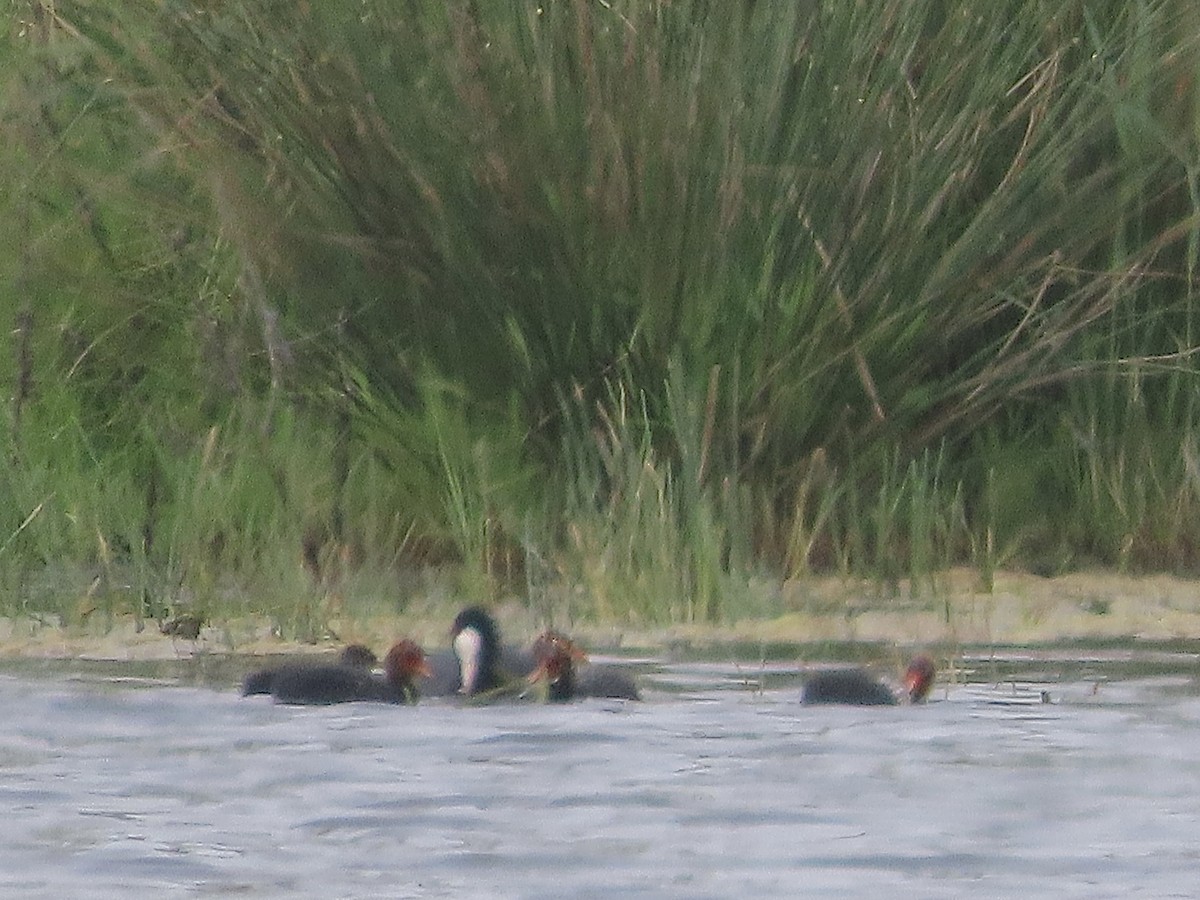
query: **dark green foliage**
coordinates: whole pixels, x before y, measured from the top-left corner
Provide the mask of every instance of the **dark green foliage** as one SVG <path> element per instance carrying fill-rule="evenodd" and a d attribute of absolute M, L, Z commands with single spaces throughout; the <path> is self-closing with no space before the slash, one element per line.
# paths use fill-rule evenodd
<path fill-rule="evenodd" d="M 1198 542 L 1194 277 L 1200 252 L 1199 16 L 1185 0 L 1078 2 L 711 3 L 700 0 L 296 3 L 29 0 L 8 36 L 2 117 L 15 139 L 2 152 L 7 321 L 15 323 L 9 443 L 16 505 L 0 523 L 3 553 L 86 562 L 96 535 L 120 530 L 156 591 L 273 579 L 302 555 L 308 575 L 284 589 L 326 595 L 337 572 L 459 562 L 469 591 L 523 590 L 532 600 L 606 618 L 712 620 L 748 612 L 746 578 L 839 568 L 920 586 L 948 564 L 1021 564 L 1052 572 L 1084 563 L 1188 569 Z M 23 525 L 51 477 L 122 486 L 120 500 L 73 488 L 86 528 L 59 506 Z"/>

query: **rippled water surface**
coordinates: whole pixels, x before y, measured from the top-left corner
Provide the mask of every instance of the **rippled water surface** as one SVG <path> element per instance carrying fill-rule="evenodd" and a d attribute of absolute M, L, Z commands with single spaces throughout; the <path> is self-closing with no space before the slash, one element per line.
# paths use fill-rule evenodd
<path fill-rule="evenodd" d="M 6 664 L 0 671 L 0 897 L 248 896 L 255 897 L 886 897 L 891 896 L 1194 897 L 1200 860 L 1200 705 L 1195 654 L 1179 648 L 1155 656 L 1043 654 L 974 666 L 976 682 L 950 686 L 923 708 L 802 708 L 787 665 L 776 671 L 721 663 L 648 666 L 646 702 L 464 708 L 431 702 L 415 708 L 355 704 L 322 708 L 284 707 L 236 694 L 237 672 L 195 659 L 149 673 L 121 666 Z"/>

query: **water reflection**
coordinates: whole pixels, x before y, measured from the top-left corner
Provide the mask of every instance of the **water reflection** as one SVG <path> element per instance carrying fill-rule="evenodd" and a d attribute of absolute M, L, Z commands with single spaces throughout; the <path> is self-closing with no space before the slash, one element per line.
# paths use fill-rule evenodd
<path fill-rule="evenodd" d="M 283 707 L 235 693 L 247 661 L 210 659 L 163 665 L 10 663 L 0 675 L 0 702 L 7 715 L 0 741 L 0 895 L 28 897 L 188 896 L 573 897 L 885 896 L 895 894 L 947 897 L 1032 894 L 1040 897 L 1187 896 L 1193 892 L 1200 779 L 1200 703 L 1190 648 L 1171 654 L 1030 652 L 965 659 L 957 679 L 925 708 L 800 708 L 795 665 L 724 662 L 644 663 L 647 702 L 590 701 L 563 707 L 519 706 L 469 708 L 430 702 L 415 708 L 361 704 L 316 708 Z"/>

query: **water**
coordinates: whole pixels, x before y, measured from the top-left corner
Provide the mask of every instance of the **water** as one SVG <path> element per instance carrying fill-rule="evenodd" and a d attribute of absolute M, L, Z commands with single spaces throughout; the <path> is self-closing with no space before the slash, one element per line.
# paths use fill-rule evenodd
<path fill-rule="evenodd" d="M 649 667 L 647 702 L 466 708 L 428 703 L 416 708 L 356 704 L 325 708 L 290 708 L 236 695 L 236 672 L 210 661 L 147 669 L 95 664 L 6 664 L 0 675 L 0 896 L 28 898 L 164 896 L 341 897 L 930 897 L 1193 897 L 1200 852 L 1200 699 L 1191 652 L 1081 654 L 1066 650 L 975 665 L 976 682 L 952 686 L 924 708 L 801 708 L 791 669 L 688 663 Z"/>

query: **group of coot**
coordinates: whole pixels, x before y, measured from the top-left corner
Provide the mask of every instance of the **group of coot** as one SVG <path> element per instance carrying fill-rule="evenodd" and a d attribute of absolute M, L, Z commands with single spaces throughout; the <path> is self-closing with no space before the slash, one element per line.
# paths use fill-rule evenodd
<path fill-rule="evenodd" d="M 383 660 L 381 675 L 373 671 L 378 660 L 369 648 L 357 644 L 346 647 L 334 664 L 291 662 L 250 673 L 243 681 L 242 694 L 270 694 L 277 702 L 297 704 L 327 704 L 354 701 L 376 701 L 413 704 L 421 697 L 464 696 L 481 700 L 531 696 L 555 702 L 591 697 L 637 700 L 641 696 L 633 679 L 618 667 L 587 663 L 586 654 L 571 640 L 557 631 L 545 631 L 528 649 L 502 644 L 496 622 L 484 608 L 475 606 L 462 610 L 451 628 L 451 649 L 427 654 L 414 642 L 405 638 L 392 646 Z"/>
<path fill-rule="evenodd" d="M 384 657 L 381 675 L 374 670 L 378 661 L 371 649 L 358 644 L 347 646 L 334 664 L 291 662 L 250 673 L 242 682 L 243 695 L 270 694 L 276 702 L 296 704 L 328 704 L 355 701 L 370 701 L 413 704 L 421 697 L 461 696 L 482 700 L 530 696 L 557 703 L 583 697 L 640 700 L 639 688 L 629 674 L 616 666 L 587 663 L 587 656 L 570 638 L 556 631 L 545 631 L 526 649 L 503 644 L 493 617 L 482 607 L 471 606 L 458 613 L 451 630 L 451 649 L 427 654 L 413 640 L 398 640 Z M 891 705 L 923 702 L 931 688 L 936 672 L 932 659 L 923 655 L 914 659 L 905 672 L 903 692 L 896 692 L 860 668 L 820 671 L 806 680 L 801 701 L 807 704 Z"/>

